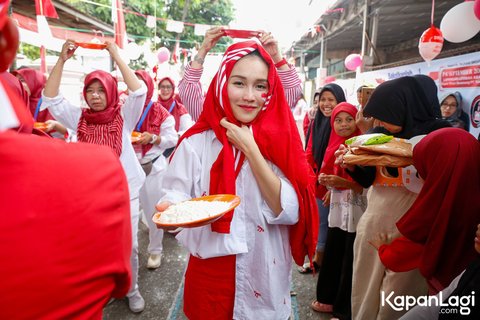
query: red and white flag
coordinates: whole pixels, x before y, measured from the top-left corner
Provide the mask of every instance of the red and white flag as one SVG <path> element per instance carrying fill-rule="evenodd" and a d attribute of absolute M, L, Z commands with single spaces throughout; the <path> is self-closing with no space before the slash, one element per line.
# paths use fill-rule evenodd
<path fill-rule="evenodd" d="M 35 0 L 35 6 L 36 10 L 37 22 L 38 33 L 45 37 L 50 38 L 52 37 L 50 29 L 47 22 L 46 17 L 59 19 L 59 17 L 53 4 L 50 0 Z M 40 71 L 45 74 L 47 73 L 46 58 L 46 50 L 44 46 L 40 46 L 40 58 L 41 62 Z"/>
<path fill-rule="evenodd" d="M 59 17 L 53 4 L 50 0 L 35 0 L 36 14 L 37 15 L 39 15 L 51 18 L 56 18 L 58 19 Z"/>
<path fill-rule="evenodd" d="M 114 23 L 115 35 L 115 42 L 119 48 L 125 48 L 127 41 L 126 28 L 122 4 L 121 0 L 112 0 L 112 22 Z"/>

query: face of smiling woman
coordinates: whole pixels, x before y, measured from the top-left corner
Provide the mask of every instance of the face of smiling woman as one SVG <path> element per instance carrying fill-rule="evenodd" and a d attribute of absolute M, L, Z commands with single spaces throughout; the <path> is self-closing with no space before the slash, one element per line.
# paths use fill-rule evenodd
<path fill-rule="evenodd" d="M 254 55 L 249 55 L 240 59 L 234 66 L 228 81 L 227 90 L 230 104 L 235 118 L 242 123 L 247 124 L 253 121 L 261 110 L 265 101 L 263 95 L 268 92 L 268 66 L 261 57 Z"/>

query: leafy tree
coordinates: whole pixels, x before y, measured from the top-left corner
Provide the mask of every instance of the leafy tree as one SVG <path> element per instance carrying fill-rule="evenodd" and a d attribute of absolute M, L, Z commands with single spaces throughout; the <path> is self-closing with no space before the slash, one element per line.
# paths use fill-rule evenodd
<path fill-rule="evenodd" d="M 166 30 L 167 20 L 171 20 L 182 21 L 183 11 L 184 7 L 188 4 L 188 10 L 185 17 L 184 22 L 199 24 L 216 25 L 227 25 L 234 19 L 234 9 L 231 0 L 156 0 L 152 1 L 138 0 L 124 0 L 123 5 L 127 34 L 135 39 L 137 43 L 141 44 L 147 39 L 152 39 L 155 35 L 161 39 L 161 42 L 157 44 L 153 41 L 154 47 L 152 50 L 158 49 L 158 47 L 165 46 L 172 50 L 174 49 L 177 38 L 177 34 Z M 96 4 L 82 0 L 64 0 L 75 8 L 108 24 L 112 24 L 111 17 L 111 0 L 96 0 Z M 198 43 L 203 41 L 202 37 L 195 36 L 193 26 L 185 25 L 184 31 L 178 38 L 183 48 L 192 48 Z M 146 16 L 149 15 L 157 17 L 156 29 L 151 29 L 146 26 Z M 219 46 L 212 51 L 218 50 L 223 51 L 225 46 L 228 45 L 229 39 L 221 39 L 218 44 Z"/>
<path fill-rule="evenodd" d="M 123 0 L 123 7 L 127 33 L 130 38 L 134 38 L 136 43 L 141 45 L 148 39 L 154 39 L 155 36 L 159 38 L 159 42 L 152 41 L 152 52 L 163 46 L 173 51 L 178 40 L 181 48 L 190 49 L 198 45 L 203 41 L 203 37 L 194 35 L 194 24 L 217 25 L 227 25 L 234 19 L 234 9 L 231 0 L 133 0 Z M 62 0 L 78 10 L 103 22 L 112 25 L 111 0 L 97 0 L 93 1 L 77 0 Z M 166 31 L 167 20 L 183 21 L 187 23 L 182 34 Z M 39 49 L 34 46 L 23 44 L 20 51 L 33 60 L 39 58 Z M 223 52 L 231 42 L 230 38 L 223 37 L 211 52 Z M 142 54 L 139 59 L 130 63 L 131 68 L 141 68 L 147 66 Z M 146 15 L 157 17 L 156 28 L 152 29 L 146 26 Z M 184 14 L 184 7 L 188 5 L 188 9 Z"/>

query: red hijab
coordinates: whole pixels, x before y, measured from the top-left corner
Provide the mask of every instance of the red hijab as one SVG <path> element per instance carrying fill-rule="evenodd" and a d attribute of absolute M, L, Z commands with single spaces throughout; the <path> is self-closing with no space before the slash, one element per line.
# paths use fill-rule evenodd
<path fill-rule="evenodd" d="M 0 96 L 2 97 L 0 107 L 3 110 L 2 117 L 0 117 L 0 131 L 10 129 L 15 129 L 19 132 L 24 133 L 31 133 L 32 131 L 34 122 L 24 102 L 19 95 L 17 89 L 18 87 L 22 87 L 18 80 L 13 76 L 7 72 L 0 72 Z"/>
<path fill-rule="evenodd" d="M 307 162 L 296 125 L 289 107 L 286 101 L 285 94 L 272 59 L 259 43 L 253 41 L 246 41 L 231 45 L 224 54 L 220 68 L 211 83 L 205 99 L 202 112 L 198 120 L 181 138 L 179 143 L 185 138 L 207 130 L 213 130 L 218 140 L 222 143 L 223 147 L 213 165 L 210 172 L 210 194 L 219 194 L 224 193 L 235 194 L 235 183 L 236 177 L 233 147 L 229 142 L 226 135 L 226 129 L 220 125 L 220 120 L 225 117 L 231 122 L 239 125 L 232 112 L 227 91 L 227 81 L 236 62 L 241 58 L 254 51 L 258 51 L 269 67 L 268 79 L 269 87 L 264 107 L 255 120 L 250 123 L 255 140 L 263 156 L 279 167 L 293 186 L 297 194 L 300 209 L 298 223 L 290 227 L 290 242 L 293 258 L 297 264 L 302 265 L 306 254 L 311 258 L 315 251 L 318 229 L 318 217 L 314 191 L 315 176 Z M 233 215 L 233 210 L 212 224 L 212 231 L 223 233 L 230 233 L 230 225 Z"/>
<path fill-rule="evenodd" d="M 342 102 L 337 105 L 333 110 L 330 119 L 331 131 L 328 143 L 323 160 L 322 165 L 320 172 L 331 175 L 336 175 L 341 177 L 345 179 L 352 180 L 349 174 L 342 168 L 334 163 L 336 158 L 334 154 L 338 147 L 342 144 L 348 139 L 354 136 L 361 135 L 361 131 L 357 128 L 352 134 L 347 137 L 342 137 L 337 134 L 334 129 L 334 125 L 335 117 L 341 112 L 345 112 L 352 116 L 354 120 L 357 113 L 357 108 L 353 105 L 346 102 Z"/>
<path fill-rule="evenodd" d="M 34 116 L 36 111 L 37 105 L 41 97 L 42 91 L 44 89 L 46 82 L 46 78 L 44 74 L 38 70 L 30 68 L 25 68 L 13 71 L 12 74 L 20 76 L 26 83 L 30 91 L 29 102 L 29 106 L 32 116 Z M 49 120 L 54 119 L 47 109 L 38 113 L 37 117 L 34 121 L 43 122 Z"/>
<path fill-rule="evenodd" d="M 106 72 L 101 70 L 96 70 L 87 75 L 84 82 L 83 95 L 86 101 L 86 90 L 91 83 L 96 80 L 100 82 L 105 90 L 107 105 L 105 110 L 96 112 L 91 109 L 84 109 L 80 118 L 78 126 L 78 141 L 109 146 L 120 157 L 122 150 L 122 136 L 123 120 L 121 113 L 117 85 L 117 81 L 113 76 Z"/>
<path fill-rule="evenodd" d="M 167 100 L 163 100 L 159 93 L 158 97 L 158 101 L 168 112 L 175 101 L 175 104 L 171 112 L 170 112 L 173 116 L 175 120 L 175 130 L 179 132 L 180 121 L 180 117 L 188 113 L 188 112 L 182 103 L 180 99 L 175 97 L 175 85 L 172 79 L 168 77 L 165 77 L 159 80 L 159 86 L 165 80 L 171 83 L 172 88 L 170 96 Z"/>
<path fill-rule="evenodd" d="M 455 128 L 444 128 L 430 133 L 416 145 L 413 151 L 414 164 L 420 176 L 425 180 L 422 188 L 416 200 L 411 207 L 397 223 L 397 227 L 402 234 L 409 239 L 424 246 L 419 268 L 423 276 L 427 279 L 436 278 L 445 288 L 477 255 L 472 242 L 472 238 L 480 221 L 480 143 L 469 133 L 464 130 Z"/>
<path fill-rule="evenodd" d="M 141 125 L 140 130 L 135 131 L 152 133 L 160 136 L 160 131 L 161 125 L 166 118 L 170 115 L 166 109 L 164 108 L 157 102 L 152 102 L 151 98 L 152 98 L 154 89 L 154 83 L 152 78 L 147 71 L 143 70 L 139 70 L 134 73 L 138 76 L 143 80 L 147 87 L 147 93 L 142 115 L 145 110 L 151 102 L 152 104 L 148 113 Z M 142 155 L 144 155 L 154 146 L 151 144 L 142 145 Z M 138 122 L 136 127 L 138 127 Z"/>

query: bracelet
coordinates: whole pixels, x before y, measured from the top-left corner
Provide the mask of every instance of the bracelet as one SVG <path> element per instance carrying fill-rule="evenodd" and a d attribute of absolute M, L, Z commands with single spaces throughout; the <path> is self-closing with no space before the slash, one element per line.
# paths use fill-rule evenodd
<path fill-rule="evenodd" d="M 198 63 L 202 65 L 203 65 L 204 61 L 204 58 L 200 57 L 197 53 L 197 56 L 196 54 L 193 60 Z"/>
<path fill-rule="evenodd" d="M 279 62 L 275 63 L 275 67 L 278 68 L 279 68 L 284 65 L 289 63 L 287 61 L 285 58 L 282 58 Z"/>
<path fill-rule="evenodd" d="M 152 138 L 150 142 L 150 144 L 154 144 L 158 137 L 157 135 L 153 134 L 152 133 Z"/>

